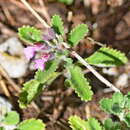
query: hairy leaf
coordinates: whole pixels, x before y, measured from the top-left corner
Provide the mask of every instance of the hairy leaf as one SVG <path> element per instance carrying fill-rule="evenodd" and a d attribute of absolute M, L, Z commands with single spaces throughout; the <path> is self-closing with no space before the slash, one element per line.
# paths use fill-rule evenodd
<path fill-rule="evenodd" d="M 76 66 L 72 66 L 68 68 L 71 76 L 71 78 L 66 80 L 66 84 L 67 82 L 75 91 L 81 99 L 82 100 L 86 101 L 91 100 L 93 93 L 91 89 L 91 86 L 90 86 L 88 81 L 87 80 L 84 76 L 82 71 L 81 71 L 80 67 Z"/>
<path fill-rule="evenodd" d="M 33 119 L 28 119 L 30 120 L 25 120 L 18 125 L 18 130 L 45 130 L 45 125 L 41 120 Z"/>
<path fill-rule="evenodd" d="M 87 122 L 87 125 L 86 130 L 102 130 L 102 128 L 99 122 L 97 122 L 99 121 L 94 118 L 89 118 Z"/>
<path fill-rule="evenodd" d="M 24 26 L 18 29 L 18 34 L 20 38 L 26 42 L 31 43 L 39 42 L 42 41 L 42 35 L 41 31 L 33 27 L 28 26 Z"/>
<path fill-rule="evenodd" d="M 38 70 L 35 75 L 35 79 L 41 83 L 42 83 L 42 84 L 47 82 L 47 81 L 52 79 L 53 76 L 54 78 L 54 74 L 56 77 L 56 72 L 55 72 L 58 67 L 59 63 L 59 60 L 55 59 L 57 60 L 52 60 L 54 61 L 47 62 L 46 67 L 44 71 Z"/>
<path fill-rule="evenodd" d="M 88 28 L 86 24 L 81 24 L 79 25 L 72 30 L 69 35 L 68 40 L 69 44 L 72 46 L 76 46 L 79 42 L 79 41 L 83 39 L 88 32 Z"/>
<path fill-rule="evenodd" d="M 123 95 L 121 94 L 123 93 L 117 92 L 115 93 L 114 93 L 111 99 L 105 98 L 100 101 L 101 108 L 105 111 L 112 114 L 119 115 L 122 113 L 123 109 L 125 106 L 123 105 L 127 104 L 124 102 L 126 101 Z"/>
<path fill-rule="evenodd" d="M 126 114 L 124 118 L 124 120 L 128 127 L 130 127 L 130 112 Z"/>
<path fill-rule="evenodd" d="M 106 128 L 103 130 L 121 130 L 121 127 L 119 122 L 113 122 L 110 118 L 106 120 L 105 120 L 104 124 L 104 128 Z"/>
<path fill-rule="evenodd" d="M 112 105 L 112 100 L 107 98 L 105 98 L 101 100 L 100 103 L 101 108 L 106 112 L 111 113 L 113 112 L 111 111 Z"/>
<path fill-rule="evenodd" d="M 92 55 L 85 60 L 90 64 L 100 67 L 108 67 L 119 66 L 124 64 L 128 62 L 128 60 L 124 53 L 121 52 L 115 49 L 114 49 L 107 47 L 103 47 L 101 48 Z"/>
<path fill-rule="evenodd" d="M 40 84 L 41 83 L 36 80 L 31 80 L 25 83 L 23 89 L 22 87 L 22 92 L 20 94 L 19 100 L 19 104 L 21 108 L 25 108 L 28 104 L 30 104 L 33 99 L 41 93 L 43 86 L 44 85 Z"/>
<path fill-rule="evenodd" d="M 88 121 L 83 120 L 79 117 L 75 115 L 76 116 L 71 116 L 69 119 L 69 123 L 71 128 L 73 129 L 71 130 L 102 130 L 102 128 L 99 122 L 94 118 L 89 118 Z"/>
<path fill-rule="evenodd" d="M 64 28 L 62 20 L 60 16 L 58 15 L 54 15 L 51 20 L 52 26 L 54 28 L 55 32 L 56 32 L 61 35 L 64 35 Z"/>
<path fill-rule="evenodd" d="M 10 111 L 12 112 L 8 112 L 5 116 L 3 120 L 3 123 L 7 125 L 17 125 L 15 124 L 19 123 L 20 118 L 18 113 L 15 111 Z"/>
<path fill-rule="evenodd" d="M 72 129 L 73 130 L 88 130 L 86 129 L 87 127 L 87 122 L 84 120 L 83 120 L 79 117 L 75 115 L 76 116 L 73 116 L 69 117 L 69 122 L 70 126 Z"/>

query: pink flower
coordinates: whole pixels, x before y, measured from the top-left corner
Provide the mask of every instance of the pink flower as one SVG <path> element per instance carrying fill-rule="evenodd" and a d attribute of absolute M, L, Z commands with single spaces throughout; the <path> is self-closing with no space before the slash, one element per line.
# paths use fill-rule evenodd
<path fill-rule="evenodd" d="M 34 61 L 35 63 L 35 65 L 34 65 L 36 69 L 41 69 L 43 71 L 45 67 L 45 64 L 48 60 L 50 56 L 49 54 L 43 54 L 42 58 L 40 59 L 38 59 Z"/>
<path fill-rule="evenodd" d="M 35 52 L 45 48 L 46 47 L 42 44 L 38 43 L 39 44 L 36 44 L 32 46 L 28 46 L 28 47 L 24 49 L 24 53 L 27 59 L 30 60 L 35 54 Z"/>

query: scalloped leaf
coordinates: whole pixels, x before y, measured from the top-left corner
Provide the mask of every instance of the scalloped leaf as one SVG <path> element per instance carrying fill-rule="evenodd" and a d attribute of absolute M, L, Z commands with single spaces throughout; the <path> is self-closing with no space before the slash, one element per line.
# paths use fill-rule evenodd
<path fill-rule="evenodd" d="M 68 39 L 68 43 L 72 46 L 76 46 L 79 42 L 79 41 L 83 39 L 88 32 L 89 31 L 87 25 L 85 24 L 80 24 L 73 29 L 72 30 L 69 35 Z"/>
<path fill-rule="evenodd" d="M 27 119 L 29 120 L 25 120 L 19 124 L 17 129 L 20 130 L 45 130 L 45 125 L 41 120 L 37 119 Z"/>
<path fill-rule="evenodd" d="M 94 118 L 89 118 L 87 122 L 87 126 L 86 130 L 102 130 L 102 127 L 98 121 L 99 120 L 97 120 Z"/>
<path fill-rule="evenodd" d="M 99 67 L 108 67 L 119 66 L 127 63 L 128 61 L 128 60 L 124 53 L 121 52 L 115 49 L 114 49 L 107 47 L 101 47 L 101 48 L 89 57 L 85 59 L 88 63 Z"/>
<path fill-rule="evenodd" d="M 35 79 L 41 83 L 43 84 L 47 82 L 47 81 L 52 79 L 53 76 L 53 79 L 55 75 L 56 76 L 55 79 L 58 75 L 57 76 L 58 72 L 56 75 L 56 72 L 55 72 L 58 67 L 60 61 L 56 59 L 56 60 L 51 61 L 46 63 L 46 67 L 44 71 L 38 70 L 35 75 Z"/>
<path fill-rule="evenodd" d="M 20 119 L 19 114 L 15 111 L 10 111 L 12 112 L 8 112 L 5 116 L 2 122 L 7 125 L 17 125 L 15 124 L 19 123 Z"/>
<path fill-rule="evenodd" d="M 130 112 L 126 114 L 124 118 L 124 122 L 126 123 L 129 128 L 130 126 Z"/>
<path fill-rule="evenodd" d="M 64 35 L 64 29 L 63 22 L 60 16 L 58 15 L 54 15 L 51 20 L 52 27 L 54 28 L 55 32 L 61 35 Z"/>
<path fill-rule="evenodd" d="M 75 115 L 76 116 L 70 116 L 69 118 L 69 122 L 70 126 L 72 129 L 73 130 L 86 130 L 87 124 L 88 123 L 84 120 L 83 120 L 79 117 Z"/>
<path fill-rule="evenodd" d="M 82 72 L 80 67 L 76 66 L 72 66 L 68 68 L 71 76 L 71 78 L 66 80 L 65 83 L 69 85 L 71 86 L 69 87 L 72 87 L 81 99 L 82 100 L 86 101 L 91 100 L 93 93 L 91 89 L 91 86 L 90 86 L 88 81 L 87 80 L 84 76 L 83 72 Z"/>
<path fill-rule="evenodd" d="M 118 122 L 113 122 L 112 119 L 108 118 L 109 119 L 105 120 L 104 125 L 104 129 L 107 130 L 121 130 L 121 124 Z"/>
<path fill-rule="evenodd" d="M 28 104 L 30 104 L 32 100 L 40 94 L 42 90 L 43 86 L 44 85 L 40 84 L 41 83 L 36 80 L 31 80 L 27 82 L 23 85 L 25 87 L 22 88 L 22 92 L 20 93 L 19 100 L 19 104 L 20 108 L 26 108 Z"/>
<path fill-rule="evenodd" d="M 125 104 L 126 100 L 122 94 L 123 93 L 117 92 L 115 93 L 114 93 L 111 99 L 107 98 L 105 98 L 100 101 L 100 105 L 103 110 L 109 113 L 117 115 L 121 115 L 119 114 L 122 113 L 123 109 L 124 108 L 126 103 Z"/>
<path fill-rule="evenodd" d="M 42 41 L 42 35 L 41 31 L 33 27 L 28 26 L 24 26 L 18 29 L 18 34 L 21 40 L 24 40 L 25 42 L 32 43 L 38 42 Z"/>
<path fill-rule="evenodd" d="M 99 122 L 94 118 L 89 118 L 88 121 L 83 120 L 79 117 L 75 115 L 76 116 L 73 116 L 69 117 L 69 122 L 70 126 L 72 129 L 73 130 L 102 130 L 102 128 Z"/>

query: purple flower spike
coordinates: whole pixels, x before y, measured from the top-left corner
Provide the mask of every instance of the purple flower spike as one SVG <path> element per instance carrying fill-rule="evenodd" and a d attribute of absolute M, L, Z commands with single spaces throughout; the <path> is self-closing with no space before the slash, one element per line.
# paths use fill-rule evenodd
<path fill-rule="evenodd" d="M 49 28 L 48 31 L 48 33 L 44 35 L 43 36 L 43 40 L 48 41 L 54 39 L 56 36 L 54 30 L 51 28 Z"/>
<path fill-rule="evenodd" d="M 42 59 L 38 59 L 34 61 L 35 63 L 35 68 L 37 69 L 41 69 L 43 71 L 45 67 L 45 61 Z"/>

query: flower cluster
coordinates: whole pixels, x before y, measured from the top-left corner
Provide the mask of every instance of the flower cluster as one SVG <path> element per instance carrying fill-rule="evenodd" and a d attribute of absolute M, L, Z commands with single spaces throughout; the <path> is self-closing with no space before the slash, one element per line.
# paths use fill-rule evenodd
<path fill-rule="evenodd" d="M 51 59 L 51 55 L 52 56 L 49 52 L 46 51 L 51 48 L 47 45 L 43 43 L 37 43 L 31 46 L 29 46 L 24 49 L 24 53 L 27 59 L 29 60 L 34 57 L 36 52 L 41 52 L 41 57 L 38 59 L 34 60 L 35 65 L 33 66 L 37 69 L 41 69 L 43 71 L 45 67 L 45 63 L 50 59 Z M 49 30 L 48 28 L 47 34 L 43 35 L 43 40 L 46 41 L 44 42 L 49 41 L 55 38 L 55 34 L 54 30 L 50 28 Z"/>

